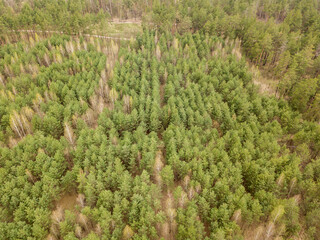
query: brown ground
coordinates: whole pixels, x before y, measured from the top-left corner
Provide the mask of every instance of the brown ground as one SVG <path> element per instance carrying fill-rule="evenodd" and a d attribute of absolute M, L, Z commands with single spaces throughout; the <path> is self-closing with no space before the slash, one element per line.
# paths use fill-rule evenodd
<path fill-rule="evenodd" d="M 77 199 L 76 201 L 78 194 L 75 192 L 71 192 L 73 193 L 66 193 L 61 196 L 60 201 L 59 199 L 55 205 L 58 207 L 60 207 L 64 210 L 67 210 L 74 211 L 77 204 Z"/>
<path fill-rule="evenodd" d="M 141 19 L 136 18 L 138 19 L 133 18 L 129 19 L 125 19 L 113 18 L 114 19 L 110 20 L 111 23 L 120 24 L 128 23 L 132 23 L 141 24 L 142 20 L 141 22 Z"/>

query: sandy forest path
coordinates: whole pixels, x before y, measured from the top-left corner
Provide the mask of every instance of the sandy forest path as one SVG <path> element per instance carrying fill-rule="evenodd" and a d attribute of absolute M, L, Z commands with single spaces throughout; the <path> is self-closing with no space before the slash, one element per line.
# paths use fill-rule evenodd
<path fill-rule="evenodd" d="M 46 30 L 40 30 L 24 29 L 21 29 L 17 30 L 9 30 L 9 32 L 28 33 L 32 33 L 51 34 L 64 34 L 68 35 L 77 36 L 91 37 L 104 39 L 123 40 L 131 40 L 131 38 L 121 37 L 117 37 L 104 35 L 90 34 L 81 34 L 67 33 L 62 31 Z M 136 24 L 141 25 L 142 22 L 141 19 L 130 19 L 122 20 L 115 18 L 109 21 L 110 24 Z"/>
<path fill-rule="evenodd" d="M 23 29 L 19 30 L 12 30 L 9 32 L 27 33 L 34 33 L 51 34 L 62 34 L 76 36 L 80 36 L 89 37 L 105 39 L 122 40 L 131 40 L 130 38 L 120 37 L 115 37 L 102 35 L 90 34 L 74 34 L 66 33 L 62 31 L 55 31 L 45 30 L 47 31 L 39 30 L 28 30 Z"/>
<path fill-rule="evenodd" d="M 128 19 L 122 20 L 117 18 L 113 18 L 113 19 L 109 21 L 110 23 L 117 24 L 140 24 L 142 23 L 141 19 Z"/>

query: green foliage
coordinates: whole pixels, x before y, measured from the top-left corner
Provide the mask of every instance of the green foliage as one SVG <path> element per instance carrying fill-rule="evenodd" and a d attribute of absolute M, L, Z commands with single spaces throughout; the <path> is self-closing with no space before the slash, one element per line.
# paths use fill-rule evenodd
<path fill-rule="evenodd" d="M 320 40 L 310 32 L 315 26 L 318 15 L 311 10 L 312 4 L 297 8 L 275 1 L 274 5 L 264 2 L 231 1 L 227 4 L 218 3 L 216 8 L 208 0 L 156 2 L 152 8 L 153 26 L 157 32 L 148 28 L 134 41 L 128 42 L 119 49 L 115 42 L 64 36 L 53 36 L 43 40 L 36 35 L 27 40 L 1 46 L 0 51 L 0 184 L 0 239 L 43 239 L 51 236 L 58 239 L 242 239 L 246 236 L 239 227 L 267 224 L 261 238 L 275 237 L 279 231 L 282 237 L 293 238 L 306 226 L 310 239 L 319 237 L 319 178 L 320 128 L 317 123 L 304 121 L 296 110 L 303 112 L 305 117 L 317 119 L 318 97 L 318 80 L 314 66 L 314 47 Z M 66 31 L 81 31 L 87 24 L 86 20 L 93 13 L 118 10 L 119 15 L 124 14 L 123 9 L 137 6 L 135 2 L 127 1 L 114 7 L 115 1 L 68 1 L 47 3 L 38 0 L 32 4 L 25 3 L 12 18 L 5 14 L 0 18 L 8 21 L 5 27 L 36 26 L 44 19 L 51 23 L 59 20 L 59 26 Z M 256 92 L 252 77 L 236 45 L 240 43 L 223 37 L 240 38 L 248 58 L 257 65 L 275 70 L 275 74 L 284 78 L 279 85 L 279 92 L 290 96 L 289 101 L 294 110 L 283 100 L 260 95 Z M 297 47 L 291 42 L 300 32 L 309 34 L 310 39 L 302 38 Z M 71 195 L 71 207 L 63 201 L 67 190 Z M 40 9 L 50 9 L 49 17 L 42 17 Z M 18 23 L 11 19 L 19 18 Z"/>
<path fill-rule="evenodd" d="M 163 179 L 164 184 L 168 187 L 169 187 L 173 186 L 174 180 L 174 176 L 173 171 L 170 165 L 166 166 L 161 170 L 162 181 Z"/>

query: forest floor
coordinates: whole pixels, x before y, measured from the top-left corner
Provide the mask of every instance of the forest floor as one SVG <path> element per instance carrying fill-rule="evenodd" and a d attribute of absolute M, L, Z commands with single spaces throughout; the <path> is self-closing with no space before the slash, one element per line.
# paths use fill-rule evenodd
<path fill-rule="evenodd" d="M 108 22 L 111 22 L 109 23 L 120 24 L 126 24 L 130 23 L 141 24 L 142 22 L 142 20 L 138 18 L 136 18 L 124 19 L 114 18 Z"/>
<path fill-rule="evenodd" d="M 248 68 L 252 74 L 253 78 L 253 82 L 257 87 L 258 85 L 258 89 L 261 94 L 265 94 L 269 96 L 277 96 L 276 90 L 278 81 L 275 79 L 273 79 L 270 77 L 268 75 L 265 71 L 261 70 L 260 70 L 255 66 L 247 61 Z"/>
<path fill-rule="evenodd" d="M 164 191 L 161 202 L 162 209 L 165 213 L 167 218 L 166 220 L 162 225 L 161 233 L 160 237 L 162 237 L 167 240 L 173 240 L 175 239 L 176 227 L 176 221 L 174 220 L 176 216 L 176 209 L 174 205 L 174 200 L 172 190 L 168 189 L 167 191 Z"/>
<path fill-rule="evenodd" d="M 75 207 L 77 204 L 77 198 L 78 194 L 74 191 L 70 193 L 66 193 L 62 195 L 60 199 L 59 199 L 55 205 L 56 206 L 62 208 L 63 210 L 67 210 L 74 211 Z"/>
<path fill-rule="evenodd" d="M 90 29 L 94 29 L 91 34 L 105 35 L 105 36 L 121 38 L 128 38 L 128 39 L 137 37 L 136 36 L 136 35 L 142 32 L 142 28 L 141 23 L 143 22 L 139 19 L 130 19 L 122 20 L 114 18 L 113 20 L 107 21 L 103 24 L 99 26 L 99 24 L 98 24 L 94 26 L 90 26 Z"/>
<path fill-rule="evenodd" d="M 166 218 L 164 222 L 161 223 L 158 230 L 160 238 L 161 238 L 169 240 L 173 240 L 175 239 L 176 227 L 176 223 L 175 219 L 176 215 L 176 208 L 174 203 L 173 190 L 173 189 L 164 186 L 163 183 L 161 176 L 161 171 L 166 164 L 165 161 L 163 149 L 162 147 L 159 147 L 156 157 L 154 169 L 154 182 L 162 189 L 161 204 L 161 209 L 164 213 Z"/>

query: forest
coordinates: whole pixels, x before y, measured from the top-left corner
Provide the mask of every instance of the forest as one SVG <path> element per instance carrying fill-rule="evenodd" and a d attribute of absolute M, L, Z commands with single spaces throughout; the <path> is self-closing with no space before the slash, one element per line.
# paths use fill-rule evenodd
<path fill-rule="evenodd" d="M 84 0 L 0 0 L 0 240 L 61 240 L 110 240 L 199 240 L 278 240 L 320 240 L 320 2 L 316 0 Z M 107 34 L 111 24 L 117 25 L 117 38 Z M 127 30 L 136 24 L 135 37 L 127 38 Z M 268 92 L 262 86 L 269 86 Z"/>

